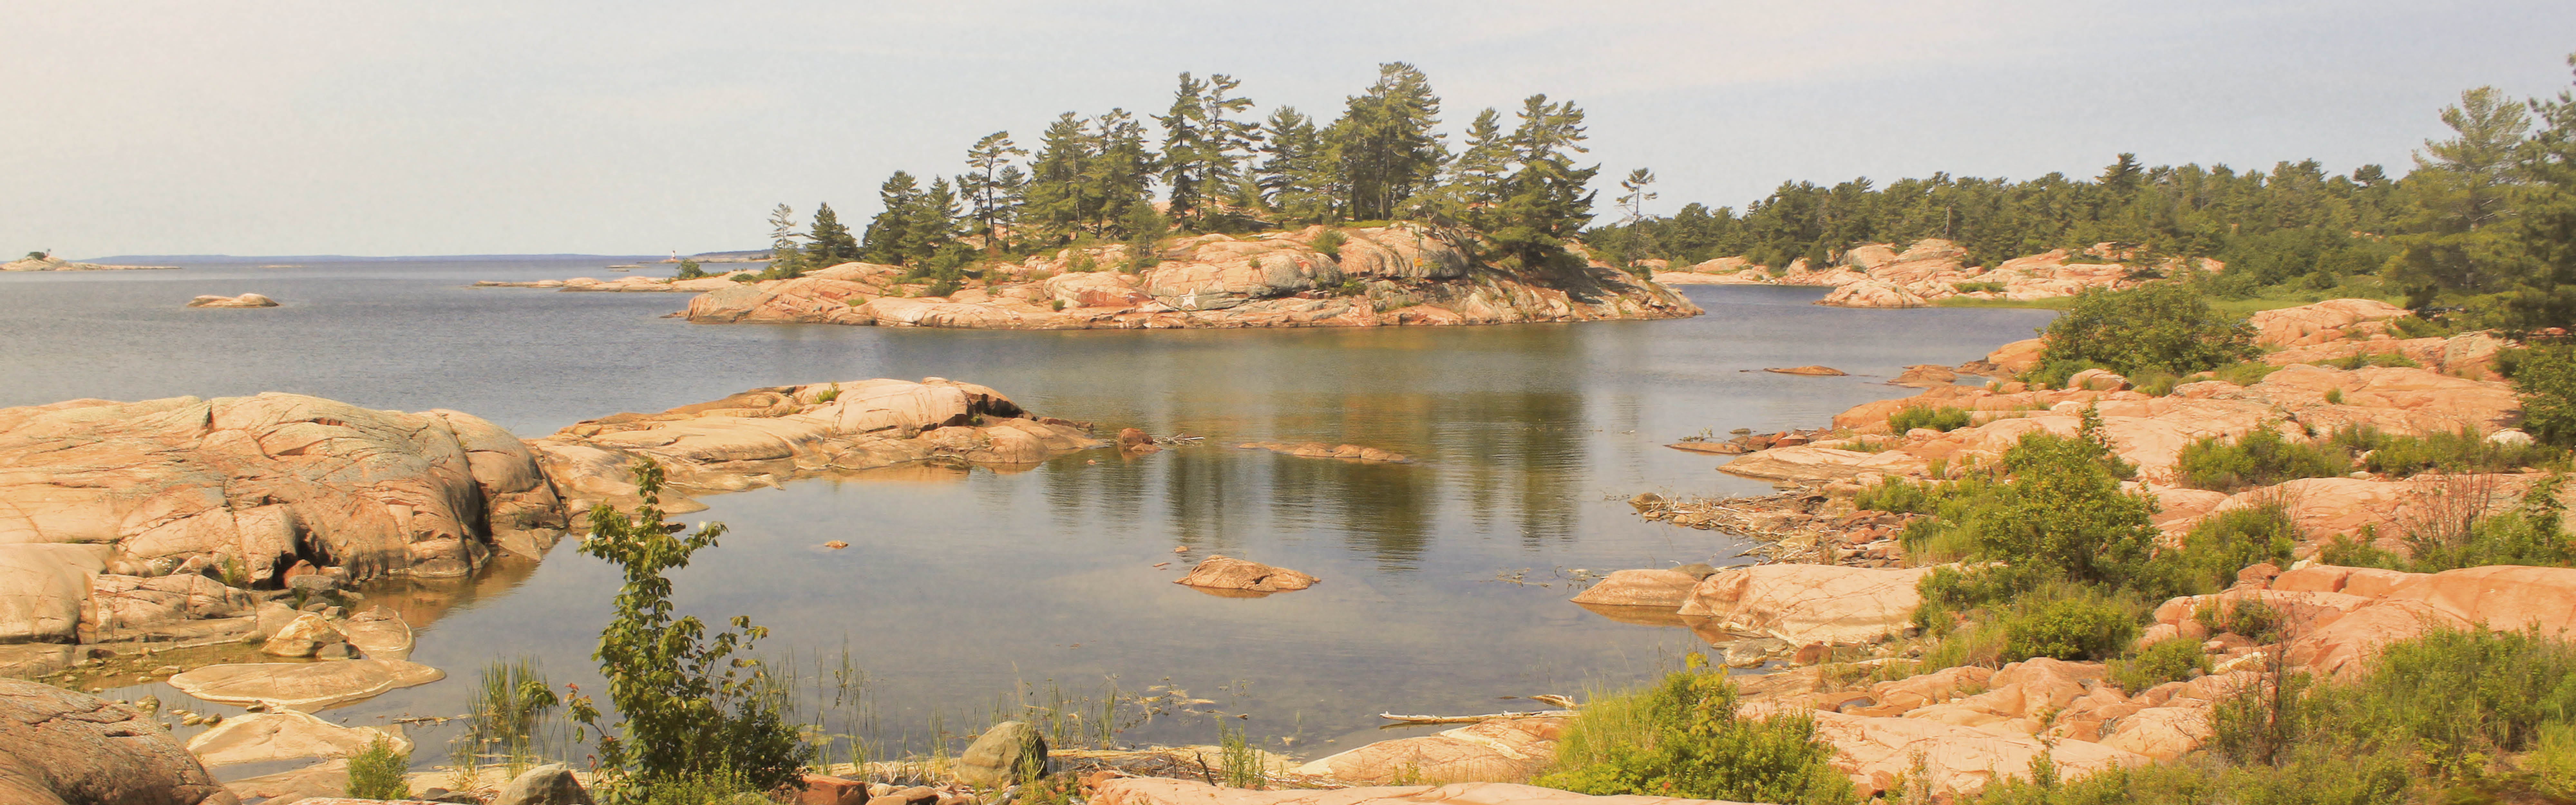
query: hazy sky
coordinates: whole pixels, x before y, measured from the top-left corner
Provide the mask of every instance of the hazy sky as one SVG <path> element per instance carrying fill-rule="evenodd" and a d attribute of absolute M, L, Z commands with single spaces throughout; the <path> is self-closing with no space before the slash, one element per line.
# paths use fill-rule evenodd
<path fill-rule="evenodd" d="M 209 253 L 256 254 L 652 253 L 759 247 L 771 205 L 830 203 L 862 223 L 887 172 L 954 173 L 977 136 L 1007 128 L 1026 146 L 1058 112 L 1163 111 L 1179 71 L 1234 74 L 1263 109 L 1283 102 L 1328 118 L 1387 61 L 1411 61 L 1432 77 L 1453 128 L 1487 105 L 1510 109 L 1531 92 L 1576 101 L 1589 112 L 1593 152 L 1609 176 L 1643 165 L 1660 175 L 1658 213 L 1694 200 L 1739 207 L 1787 179 L 1896 178 L 1939 171 L 1982 176 L 2091 175 L 2122 150 L 2153 164 L 2220 161 L 2245 169 L 2314 156 L 2338 172 L 2369 162 L 2401 166 L 2421 140 L 2444 133 L 2435 112 L 2464 88 L 2492 83 L 2518 96 L 2554 94 L 2571 84 L 2565 56 L 2576 49 L 2576 4 L 2566 0 L 2253 2 L 1712 2 L 908 3 L 218 2 L 0 2 L 0 27 L 11 43 L 0 74 L 0 253 L 51 248 L 66 256 Z"/>

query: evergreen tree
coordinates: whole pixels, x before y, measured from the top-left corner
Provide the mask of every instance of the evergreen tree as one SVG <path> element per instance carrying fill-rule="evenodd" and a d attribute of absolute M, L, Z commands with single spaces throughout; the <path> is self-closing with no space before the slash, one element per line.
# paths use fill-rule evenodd
<path fill-rule="evenodd" d="M 1330 126 L 1325 136 L 1337 160 L 1341 212 L 1355 220 L 1390 219 L 1408 198 L 1433 186 L 1448 154 L 1436 130 L 1440 103 L 1422 72 L 1407 63 L 1380 64 L 1380 76 L 1364 95 L 1347 98 L 1345 113 Z"/>
<path fill-rule="evenodd" d="M 1631 224 L 1644 218 L 1643 207 L 1644 202 L 1657 198 L 1657 194 L 1650 192 L 1645 188 L 1657 181 L 1648 168 L 1637 168 L 1625 179 L 1621 181 L 1622 195 L 1618 200 L 1619 204 L 1627 212 L 1622 224 Z"/>
<path fill-rule="evenodd" d="M 1248 109 L 1253 105 L 1248 98 L 1230 97 L 1241 81 L 1218 73 L 1202 84 L 1184 71 L 1169 115 L 1154 116 L 1166 132 L 1161 158 L 1162 178 L 1168 188 L 1169 218 L 1184 227 L 1204 228 L 1206 216 L 1202 209 L 1210 201 L 1233 196 L 1241 170 L 1239 153 L 1248 153 L 1261 133 L 1257 122 L 1228 119 L 1227 114 Z"/>
<path fill-rule="evenodd" d="M 929 189 L 917 197 L 913 210 L 907 217 L 908 231 L 904 240 L 907 253 L 913 259 L 906 264 L 917 264 L 939 252 L 944 247 L 954 243 L 961 214 L 957 197 L 951 182 L 945 178 L 935 178 Z"/>
<path fill-rule="evenodd" d="M 1146 146 L 1143 125 L 1122 109 L 1113 109 L 1094 120 L 1093 127 L 1097 157 L 1083 176 L 1083 194 L 1097 203 L 1087 224 L 1093 234 L 1104 237 L 1123 237 L 1128 234 L 1127 225 L 1133 207 L 1140 205 L 1150 206 L 1156 157 Z"/>
<path fill-rule="evenodd" d="M 881 211 L 870 221 L 863 236 L 861 252 L 868 262 L 890 265 L 905 265 L 915 254 L 911 238 L 919 228 L 913 221 L 919 207 L 922 193 L 916 178 L 907 172 L 898 170 L 880 186 Z"/>
<path fill-rule="evenodd" d="M 802 236 L 795 231 L 797 227 L 792 209 L 788 204 L 780 203 L 774 209 L 769 221 L 772 228 L 772 240 L 771 259 L 765 274 L 773 278 L 791 278 L 803 274 L 806 262 L 798 241 Z"/>
<path fill-rule="evenodd" d="M 1087 180 L 1099 158 L 1096 140 L 1086 122 L 1068 111 L 1051 123 L 1043 135 L 1040 150 L 1034 159 L 1024 194 L 1023 217 L 1061 242 L 1084 230 L 1096 217 L 1098 198 L 1086 196 Z"/>
<path fill-rule="evenodd" d="M 2512 291 L 2494 302 L 2485 322 L 2525 331 L 2553 327 L 2576 327 L 2576 91 L 2562 90 L 2553 100 L 2533 100 L 2529 105 L 2540 127 L 2524 145 L 2520 161 L 2529 183 L 2507 234 L 2516 241 L 2514 252 L 2521 270 Z M 2576 54 L 2569 55 L 2568 64 L 2576 67 Z"/>
<path fill-rule="evenodd" d="M 2417 169 L 2406 182 L 2420 201 L 2418 214 L 2409 226 L 2414 232 L 2396 239 L 2402 252 L 2390 264 L 2388 276 L 2408 289 L 2413 306 L 2427 305 L 2442 291 L 2481 293 L 2499 289 L 2511 272 L 2510 240 L 2495 226 L 2509 214 L 2511 195 L 2519 181 L 2517 155 L 2530 122 L 2522 104 L 2510 101 L 2492 86 L 2464 91 L 2460 104 L 2444 108 L 2441 118 L 2458 136 L 2444 141 L 2427 141 L 2425 151 L 2416 153 Z"/>
<path fill-rule="evenodd" d="M 1256 166 L 1253 174 L 1264 203 L 1272 209 L 1280 223 L 1291 225 L 1319 223 L 1333 217 L 1333 166 L 1319 131 L 1313 120 L 1289 105 L 1276 108 L 1263 125 L 1260 152 L 1264 157 Z"/>
<path fill-rule="evenodd" d="M 971 208 L 970 215 L 976 225 L 975 231 L 984 237 L 987 251 L 1001 250 L 1001 226 L 1015 220 L 1020 193 L 1020 175 L 1016 166 L 1009 164 L 1013 156 L 1026 156 L 1027 152 L 1012 142 L 1006 130 L 985 136 L 970 148 L 967 155 L 969 170 L 957 178 L 958 191 L 964 196 Z"/>
<path fill-rule="evenodd" d="M 827 267 L 858 259 L 860 251 L 858 243 L 847 227 L 839 222 L 836 214 L 827 203 L 820 203 L 812 221 L 806 264 L 813 268 Z"/>
<path fill-rule="evenodd" d="M 1582 111 L 1570 102 L 1549 103 L 1544 93 L 1526 98 L 1517 127 L 1507 140 L 1518 169 L 1503 182 L 1503 196 L 1488 236 L 1525 269 L 1545 267 L 1567 240 L 1590 221 L 1595 193 L 1585 187 L 1598 172 L 1598 166 L 1578 168 L 1573 165 L 1573 154 L 1589 151 L 1579 144 L 1586 138 Z"/>

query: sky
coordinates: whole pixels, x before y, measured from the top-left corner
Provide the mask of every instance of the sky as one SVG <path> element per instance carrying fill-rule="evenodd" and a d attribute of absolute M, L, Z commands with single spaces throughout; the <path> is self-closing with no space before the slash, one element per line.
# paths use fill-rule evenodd
<path fill-rule="evenodd" d="M 1742 208 L 1787 179 L 1832 183 L 1857 177 L 2093 175 L 2124 151 L 2150 164 L 2225 163 L 2243 169 L 2314 157 L 2335 172 L 2377 162 L 2400 174 L 2424 139 L 2444 136 L 2437 112 L 2466 88 L 2492 84 L 2519 98 L 2567 91 L 2576 5 L 2565 0 L 2110 2 L 1523 2 L 1087 3 L 1063 2 L 301 2 L 0 0 L 0 27 L 11 41 L 0 84 L 0 253 L 312 255 L 694 252 L 762 247 L 771 206 L 832 203 L 845 221 L 863 222 L 887 173 L 954 174 L 977 137 L 1007 129 L 1026 147 L 1059 112 L 1164 111 L 1180 72 L 1232 74 L 1263 111 L 1283 103 L 1328 119 L 1388 61 L 1412 62 L 1431 78 L 1453 133 L 1484 106 L 1510 111 L 1535 92 L 1584 107 L 1604 183 L 1644 166 L 1660 178 L 1648 212 L 1668 214 L 1691 201 Z"/>

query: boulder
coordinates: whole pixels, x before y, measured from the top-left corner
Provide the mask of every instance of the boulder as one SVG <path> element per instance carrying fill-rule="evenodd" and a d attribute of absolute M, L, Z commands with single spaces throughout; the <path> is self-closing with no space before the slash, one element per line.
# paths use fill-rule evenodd
<path fill-rule="evenodd" d="M 1319 579 L 1300 572 L 1218 555 L 1212 555 L 1199 563 L 1175 583 L 1194 587 L 1264 593 L 1299 590 L 1312 586 Z"/>
<path fill-rule="evenodd" d="M 220 766 L 308 758 L 344 758 L 366 749 L 377 739 L 387 740 L 399 752 L 410 752 L 412 743 L 396 732 L 372 727 L 344 727 L 298 710 L 282 710 L 229 716 L 219 724 L 195 735 L 187 743 L 187 750 L 209 766 Z"/>
<path fill-rule="evenodd" d="M 300 559 L 328 555 L 358 579 L 382 575 L 461 576 L 486 563 L 495 543 L 532 529 L 551 539 L 566 524 L 563 506 L 523 448 L 486 449 L 508 434 L 484 420 L 452 412 L 407 413 L 371 410 L 308 396 L 275 393 L 209 400 L 185 397 L 130 403 L 83 400 L 0 410 L 0 511 L 0 543 L 85 543 L 114 546 L 108 569 L 137 576 L 156 563 L 196 559 L 242 567 L 255 582 Z"/>
<path fill-rule="evenodd" d="M 1823 565 L 1783 564 L 1734 567 L 1721 570 L 1700 581 L 1678 610 L 1681 615 L 1708 618 L 1720 629 L 1735 633 L 1775 637 L 1796 645 L 1815 643 L 1869 643 L 1904 634 L 1920 598 L 1915 585 L 1934 568 L 1886 569 Z"/>
<path fill-rule="evenodd" d="M 368 658 L 396 660 L 406 660 L 414 645 L 414 638 L 411 628 L 398 614 L 383 606 L 377 606 L 351 617 L 339 626 L 348 643 Z"/>
<path fill-rule="evenodd" d="M 266 296 L 254 293 L 246 293 L 233 297 L 227 297 L 216 295 L 203 295 L 195 297 L 185 307 L 198 308 L 254 308 L 277 307 L 278 303 Z"/>
<path fill-rule="evenodd" d="M 1227 788 L 1196 781 L 1150 777 L 1129 777 L 1106 780 L 1095 789 L 1091 801 L 1095 805 L 1433 805 L 1660 805 L 1714 805 L 1725 802 L 1639 795 L 1594 796 L 1513 783 L 1456 783 L 1437 787 L 1425 785 L 1359 787 L 1327 790 L 1295 789 L 1268 791 Z"/>
<path fill-rule="evenodd" d="M 1409 781 L 1440 783 L 1467 782 L 1518 782 L 1545 770 L 1555 759 L 1556 742 L 1567 720 L 1560 718 L 1494 719 L 1429 735 L 1374 742 L 1304 764 L 1292 770 L 1294 774 L 1324 777 L 1340 782 L 1367 785 L 1381 785 Z"/>
<path fill-rule="evenodd" d="M 168 683 L 185 693 L 207 701 L 230 704 L 264 703 L 272 707 L 311 711 L 370 697 L 390 690 L 424 684 L 443 678 L 445 673 L 435 668 L 399 660 L 360 659 L 343 661 L 295 663 L 220 664 L 198 668 L 169 677 Z"/>
<path fill-rule="evenodd" d="M 1670 612 L 1681 606 L 1702 577 L 1674 570 L 1653 569 L 1615 571 L 1572 599 L 1574 603 L 1619 606 L 1658 607 Z"/>
<path fill-rule="evenodd" d="M 132 707 L 51 686 L 12 679 L 0 679 L 0 748 L 0 802 L 23 805 L 235 805 L 239 798 L 221 785 L 152 717 Z"/>
<path fill-rule="evenodd" d="M 571 767 L 560 762 L 538 766 L 520 774 L 503 787 L 489 805 L 593 805 L 593 800 L 575 777 Z"/>
<path fill-rule="evenodd" d="M 346 642 L 345 635 L 319 614 L 303 613 L 266 640 L 261 651 L 272 656 L 299 658 L 315 656 L 322 648 Z"/>
<path fill-rule="evenodd" d="M 2254 328 L 2258 347 L 2289 347 L 2310 345 L 2343 338 L 2358 325 L 2368 322 L 2377 322 L 2408 315 L 2407 309 L 2376 300 L 2360 299 L 2336 299 L 2295 307 L 2256 312 L 2247 321 Z"/>
<path fill-rule="evenodd" d="M 959 757 L 954 767 L 954 775 L 960 783 L 981 788 L 1000 788 L 1030 777 L 1042 777 L 1048 773 L 1048 748 L 1045 740 L 1035 727 L 1021 721 L 1003 721 L 986 730 Z"/>

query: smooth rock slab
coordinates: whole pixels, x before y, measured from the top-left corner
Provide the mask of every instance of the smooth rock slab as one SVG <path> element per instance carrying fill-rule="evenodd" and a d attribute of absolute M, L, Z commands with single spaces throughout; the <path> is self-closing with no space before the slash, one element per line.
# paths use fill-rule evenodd
<path fill-rule="evenodd" d="M 1524 780 L 1543 770 L 1555 760 L 1557 740 L 1567 720 L 1562 718 L 1494 719 L 1429 735 L 1375 742 L 1304 764 L 1293 770 L 1296 774 L 1321 776 L 1348 783 L 1384 784 L 1404 779 L 1451 782 Z"/>
<path fill-rule="evenodd" d="M 187 749 L 207 765 L 219 766 L 307 758 L 334 758 L 350 756 L 368 748 L 379 737 L 387 739 L 398 752 L 410 752 L 413 743 L 396 733 L 372 727 L 343 727 L 304 712 L 289 710 L 267 713 L 254 713 L 231 717 L 188 740 Z"/>
<path fill-rule="evenodd" d="M 406 622 L 388 608 L 379 606 L 353 616 L 339 626 L 348 642 L 369 659 L 405 660 L 415 645 L 413 632 Z"/>
<path fill-rule="evenodd" d="M 279 303 L 268 297 L 255 293 L 246 293 L 233 297 L 226 297 L 218 295 L 202 295 L 196 297 L 185 306 L 193 308 L 255 308 L 276 307 Z"/>
<path fill-rule="evenodd" d="M 444 677 L 444 672 L 433 667 L 398 660 L 364 659 L 313 663 L 257 663 L 213 665 L 171 676 L 169 684 L 201 700 L 230 704 L 266 703 L 273 706 L 308 712 L 363 699 L 391 690 L 434 682 Z"/>
<path fill-rule="evenodd" d="M 1120 778 L 1101 783 L 1091 801 L 1095 805 L 1430 805 L 1437 802 L 1458 805 L 1695 805 L 1722 801 L 1635 795 L 1593 796 L 1534 786 L 1505 783 L 1462 783 L 1439 786 L 1396 786 L 1268 791 L 1225 788 L 1194 781 L 1160 778 Z"/>

